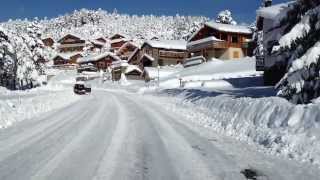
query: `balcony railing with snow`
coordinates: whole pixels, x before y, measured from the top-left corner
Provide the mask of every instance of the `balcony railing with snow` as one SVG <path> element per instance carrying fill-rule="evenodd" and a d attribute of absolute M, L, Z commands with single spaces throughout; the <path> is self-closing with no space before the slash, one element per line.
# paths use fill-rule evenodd
<path fill-rule="evenodd" d="M 206 42 L 198 44 L 188 45 L 188 50 L 200 50 L 205 48 L 222 49 L 226 49 L 231 47 L 238 48 L 248 48 L 248 44 L 247 42 L 237 43 L 226 42 L 226 41 L 217 42 L 213 41 L 215 42 Z"/>

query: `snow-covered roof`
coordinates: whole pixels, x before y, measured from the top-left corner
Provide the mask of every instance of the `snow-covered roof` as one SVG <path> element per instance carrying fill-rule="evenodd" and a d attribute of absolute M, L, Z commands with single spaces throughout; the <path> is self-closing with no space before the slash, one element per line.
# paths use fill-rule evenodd
<path fill-rule="evenodd" d="M 128 65 L 125 71 L 125 74 L 135 71 L 137 71 L 141 73 L 142 73 L 142 71 L 138 66 L 134 65 Z"/>
<path fill-rule="evenodd" d="M 53 58 L 54 59 L 57 57 L 62 57 L 62 58 L 67 60 L 74 56 L 78 55 L 82 55 L 82 53 L 80 52 L 73 52 L 69 53 L 60 53 L 56 54 Z"/>
<path fill-rule="evenodd" d="M 120 38 L 122 39 L 117 39 L 111 40 L 110 44 L 111 42 L 111 44 L 116 43 L 122 42 L 125 41 L 129 41 L 129 39 L 127 38 Z"/>
<path fill-rule="evenodd" d="M 147 44 L 154 48 L 170 49 L 177 50 L 186 50 L 187 42 L 183 40 L 148 40 L 150 41 L 146 41 L 145 44 Z"/>
<path fill-rule="evenodd" d="M 294 3 L 292 0 L 291 2 L 283 3 L 275 5 L 268 7 L 261 8 L 257 10 L 257 14 L 259 17 L 263 17 L 269 19 L 275 19 L 280 16 L 282 15 L 280 14 L 286 14 L 287 10 L 288 12 L 289 6 L 290 4 Z"/>
<path fill-rule="evenodd" d="M 107 39 L 103 37 L 99 37 L 94 39 L 101 42 L 100 40 L 105 41 L 103 42 L 107 42 Z"/>
<path fill-rule="evenodd" d="M 62 48 L 66 48 L 79 47 L 83 47 L 87 44 L 83 43 L 78 43 L 76 44 L 61 44 L 57 47 Z"/>
<path fill-rule="evenodd" d="M 205 57 L 201 56 L 196 56 L 194 57 L 190 57 L 192 58 L 185 59 L 183 63 L 184 67 L 188 67 L 201 64 L 206 61 Z"/>
<path fill-rule="evenodd" d="M 91 40 L 90 42 L 96 45 L 104 46 L 106 44 L 98 40 Z"/>
<path fill-rule="evenodd" d="M 139 48 L 139 45 L 137 43 L 130 41 L 127 42 L 120 47 L 118 51 L 120 51 L 124 49 L 126 47 L 130 45 L 135 46 L 133 47 Z"/>
<path fill-rule="evenodd" d="M 129 63 L 131 59 L 138 53 L 140 49 L 138 48 L 136 48 L 134 52 L 132 52 L 130 56 L 128 57 L 128 61 Z"/>
<path fill-rule="evenodd" d="M 42 36 L 41 37 L 42 40 L 50 39 L 54 40 L 52 36 L 46 35 L 44 35 Z"/>
<path fill-rule="evenodd" d="M 207 22 L 203 27 L 199 29 L 194 33 L 192 34 L 188 40 L 189 43 L 205 26 L 207 26 L 211 28 L 215 29 L 219 31 L 227 32 L 238 33 L 247 34 L 251 34 L 253 33 L 251 29 L 250 28 L 246 26 L 236 25 L 227 24 L 217 23 L 214 21 L 209 21 L 211 22 Z"/>
<path fill-rule="evenodd" d="M 226 32 L 236 33 L 247 34 L 251 34 L 253 33 L 251 29 L 248 26 L 236 25 L 227 24 L 217 23 L 213 21 L 209 21 L 211 22 L 207 22 L 205 25 L 211 28 L 215 29 L 219 31 Z"/>
<path fill-rule="evenodd" d="M 66 34 L 59 39 L 58 42 L 60 43 L 62 40 L 68 36 L 70 36 L 74 37 L 78 39 L 82 39 L 80 38 L 81 36 L 73 33 L 69 33 L 67 34 Z"/>
<path fill-rule="evenodd" d="M 128 38 L 128 36 L 124 34 L 116 33 L 114 34 L 113 35 L 108 38 L 110 39 L 112 39 L 116 36 L 120 36 L 124 38 Z"/>
<path fill-rule="evenodd" d="M 124 60 L 121 60 L 120 58 L 120 60 L 112 62 L 111 68 L 128 67 L 129 66 L 128 62 Z"/>
<path fill-rule="evenodd" d="M 187 45 L 188 47 L 191 46 L 204 43 L 211 42 L 222 42 L 224 41 L 216 38 L 217 37 L 211 36 L 210 37 L 202 39 L 195 41 L 189 42 Z"/>
<path fill-rule="evenodd" d="M 145 57 L 151 61 L 152 61 L 156 60 L 151 56 L 147 54 L 145 54 L 140 58 L 140 62 L 142 58 L 143 59 Z"/>
<path fill-rule="evenodd" d="M 92 62 L 97 61 L 101 59 L 109 56 L 113 58 L 114 60 L 118 61 L 122 60 L 120 58 L 113 53 L 109 52 L 104 52 L 106 53 L 94 54 L 84 57 L 78 59 L 77 62 L 80 63 Z"/>

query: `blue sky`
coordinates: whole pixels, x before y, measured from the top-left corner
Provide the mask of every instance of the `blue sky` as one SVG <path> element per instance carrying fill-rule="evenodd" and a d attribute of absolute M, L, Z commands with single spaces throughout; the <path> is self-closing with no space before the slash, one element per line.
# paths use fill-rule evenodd
<path fill-rule="evenodd" d="M 239 22 L 244 22 L 249 23 L 253 21 L 255 16 L 255 11 L 260 4 L 262 0 L 6 0 L 0 4 L 0 21 L 5 21 L 9 19 L 13 19 L 22 18 L 20 19 L 37 17 L 42 18 L 46 16 L 49 18 L 71 12 L 76 9 L 86 8 L 91 9 L 96 9 L 101 8 L 110 11 L 116 8 L 120 13 L 135 14 L 173 15 L 177 14 L 184 15 L 203 15 L 211 18 L 215 17 L 218 12 L 225 9 L 230 9 L 233 13 L 234 18 Z M 288 0 L 273 0 L 276 3 L 285 2 Z"/>

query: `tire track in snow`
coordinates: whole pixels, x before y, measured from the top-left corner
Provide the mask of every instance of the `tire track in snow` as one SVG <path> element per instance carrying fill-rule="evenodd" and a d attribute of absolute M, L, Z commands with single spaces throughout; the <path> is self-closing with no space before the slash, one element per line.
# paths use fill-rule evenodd
<path fill-rule="evenodd" d="M 164 115 L 155 110 L 151 108 L 151 103 L 146 101 L 137 101 L 137 99 L 133 99 L 132 96 L 129 96 L 121 94 L 120 96 L 126 99 L 127 102 L 133 102 L 143 113 L 146 119 L 147 119 L 154 125 L 155 129 L 159 135 L 165 147 L 168 154 L 166 155 L 170 158 L 170 162 L 173 166 L 178 179 L 190 180 L 196 179 L 200 179 L 204 180 L 209 179 L 221 179 L 215 175 L 211 173 L 210 169 L 201 157 L 183 137 L 168 123 Z M 144 106 L 140 105 L 143 104 Z"/>
<path fill-rule="evenodd" d="M 127 112 L 128 132 L 126 139 L 120 152 L 121 155 L 119 159 L 118 159 L 116 171 L 111 179 L 128 179 L 132 180 L 139 179 L 149 179 L 153 180 L 170 179 L 178 179 L 178 177 L 169 158 L 168 153 L 162 140 L 156 129 L 154 124 L 151 119 L 152 117 L 145 110 L 140 108 L 136 103 L 122 96 L 115 95 L 117 98 Z"/>
<path fill-rule="evenodd" d="M 1 160 L 0 171 L 1 179 L 18 179 L 25 178 L 31 175 L 35 171 L 47 162 L 52 156 L 60 151 L 65 145 L 63 140 L 66 132 L 71 128 L 82 125 L 77 118 L 83 118 L 87 116 L 87 111 L 83 111 L 75 116 L 71 116 L 70 118 L 63 118 L 66 116 L 61 116 L 61 119 L 54 120 L 54 123 L 49 125 L 46 124 L 44 129 L 41 128 L 29 137 L 26 133 L 27 139 L 23 139 L 24 142 L 15 145 L 6 150 L 8 154 L 3 152 L 2 156 L 7 158 Z M 21 137 L 25 134 L 20 134 Z"/>
<path fill-rule="evenodd" d="M 110 96 L 116 108 L 116 113 L 118 118 L 117 120 L 117 124 L 115 128 L 113 133 L 112 138 L 108 147 L 105 151 L 105 155 L 102 159 L 99 166 L 96 171 L 95 175 L 93 179 L 96 180 L 111 180 L 116 170 L 117 167 L 118 169 L 117 162 L 121 154 L 119 154 L 119 153 L 126 138 L 128 131 L 128 123 L 126 117 L 126 112 L 123 108 L 120 102 L 114 97 L 115 96 L 110 94 Z"/>
<path fill-rule="evenodd" d="M 106 135 L 103 130 L 108 123 L 112 128 L 111 120 L 107 121 L 105 118 L 108 113 L 111 114 L 111 105 L 107 103 L 103 97 L 97 101 L 101 103 L 98 103 L 95 101 L 87 105 L 87 107 L 91 107 L 90 115 L 94 114 L 86 120 L 89 122 L 80 130 L 81 132 L 58 154 L 52 159 L 39 171 L 34 175 L 32 179 L 36 180 L 49 179 L 78 179 L 76 180 L 85 179 L 90 179 L 94 174 L 95 170 L 99 163 L 100 157 L 103 153 L 104 149 L 104 140 L 101 144 L 100 140 L 103 140 L 104 138 L 108 139 Z M 97 143 L 99 144 L 97 147 Z"/>

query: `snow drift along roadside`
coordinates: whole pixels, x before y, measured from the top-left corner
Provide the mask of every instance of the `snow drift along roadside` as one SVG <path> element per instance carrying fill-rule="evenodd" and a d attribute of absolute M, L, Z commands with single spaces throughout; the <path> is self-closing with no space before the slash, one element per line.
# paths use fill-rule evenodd
<path fill-rule="evenodd" d="M 190 90 L 172 89 L 158 92 L 156 95 L 164 98 L 160 103 L 164 103 L 168 111 L 174 112 L 185 116 L 187 120 L 197 123 L 221 133 L 234 137 L 240 140 L 259 145 L 263 150 L 273 154 L 280 154 L 290 158 L 306 162 L 310 162 L 320 166 L 320 108 L 319 104 L 303 106 L 296 106 L 289 103 L 285 100 L 280 98 L 236 98 L 225 95 L 216 96 L 209 92 L 204 92 L 200 90 Z"/>
<path fill-rule="evenodd" d="M 41 114 L 47 112 L 64 107 L 79 99 L 79 97 L 73 94 L 72 90 L 66 90 L 62 91 L 54 91 L 43 93 L 39 91 L 38 95 L 26 96 L 17 96 L 16 93 L 13 93 L 12 98 L 0 99 L 0 128 L 6 128 L 12 125 L 17 122 L 28 119 L 32 118 Z M 7 94 L 8 96 L 8 91 Z"/>

